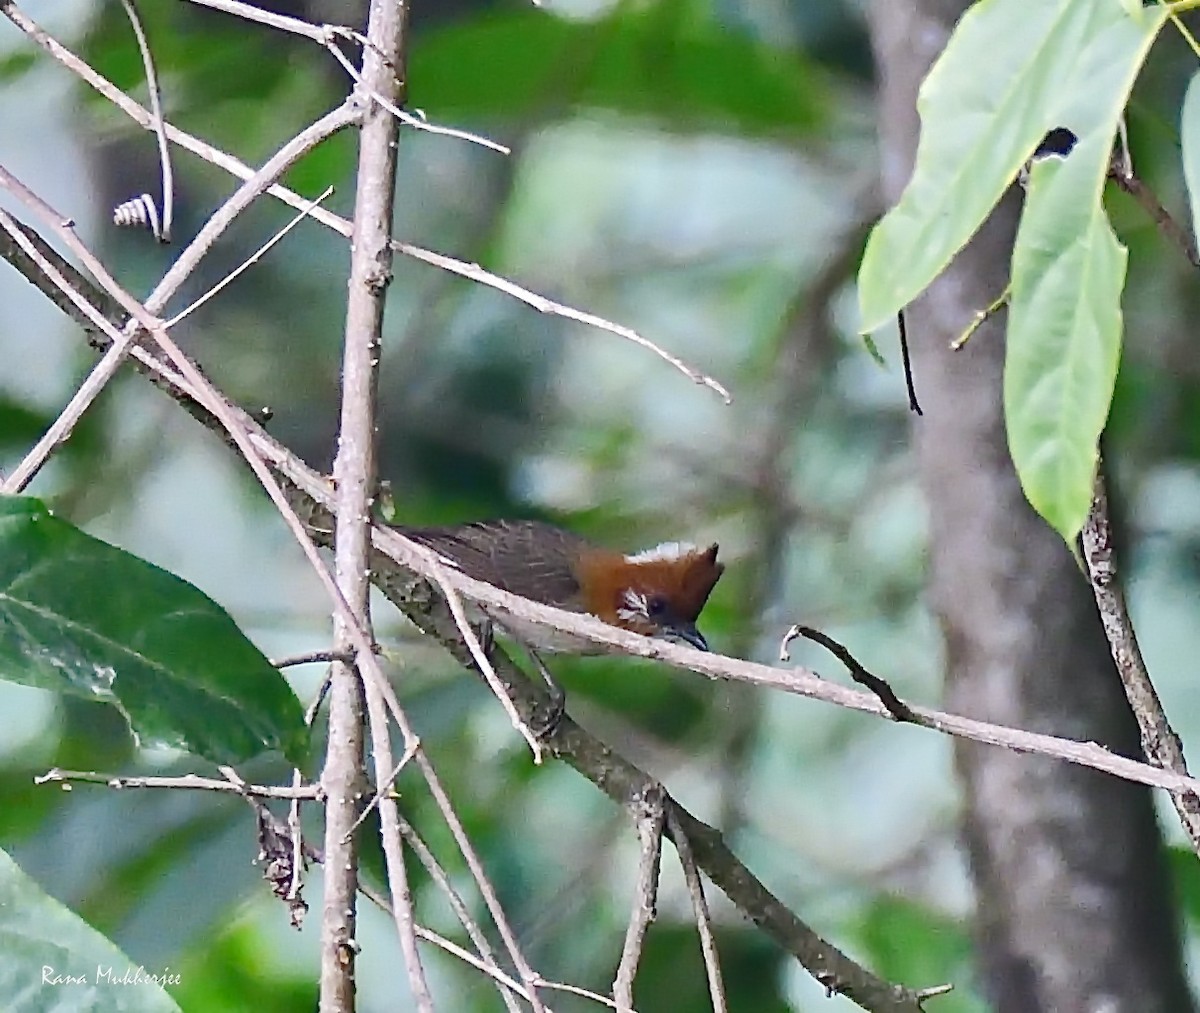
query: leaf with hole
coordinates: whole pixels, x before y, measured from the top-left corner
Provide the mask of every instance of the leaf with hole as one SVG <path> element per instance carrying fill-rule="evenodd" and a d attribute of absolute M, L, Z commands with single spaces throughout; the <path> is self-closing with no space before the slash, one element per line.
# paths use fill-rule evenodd
<path fill-rule="evenodd" d="M 1142 17 L 1133 20 L 1114 0 L 982 0 L 967 11 L 919 91 L 921 131 L 913 173 L 899 201 L 871 231 L 859 272 L 861 328 L 869 332 L 883 325 L 931 283 L 982 224 L 1047 131 L 1066 126 L 1082 137 L 1094 110 L 1124 107 L 1137 66 L 1166 18 L 1162 9 L 1147 9 Z M 1096 61 L 1099 52 L 1112 62 L 1106 67 Z"/>
<path fill-rule="evenodd" d="M 1076 92 L 1067 122 L 1080 140 L 1067 156 L 1039 160 L 1031 167 L 1024 210 L 1014 246 L 1003 394 L 1009 449 L 1026 496 L 1035 509 L 1071 544 L 1081 529 L 1089 511 L 1100 436 L 1106 423 L 1116 381 L 1122 337 L 1121 301 L 1127 256 L 1109 224 L 1102 200 L 1115 137 L 1126 99 L 1156 31 L 1123 15 L 1092 41 L 1077 58 L 1082 78 L 1090 87 Z"/>

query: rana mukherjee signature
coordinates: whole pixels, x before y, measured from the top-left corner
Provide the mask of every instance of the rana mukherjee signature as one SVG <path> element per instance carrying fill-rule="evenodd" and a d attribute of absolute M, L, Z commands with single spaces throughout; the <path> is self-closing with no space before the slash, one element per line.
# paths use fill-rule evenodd
<path fill-rule="evenodd" d="M 168 986 L 181 984 L 181 975 L 170 971 L 168 966 L 160 973 L 150 973 L 141 964 L 137 968 L 127 967 L 122 971 L 110 965 L 97 964 L 94 974 L 80 973 L 73 974 L 62 972 L 49 965 L 42 965 L 41 984 L 59 986 L 105 984 L 118 985 L 149 985 Z"/>

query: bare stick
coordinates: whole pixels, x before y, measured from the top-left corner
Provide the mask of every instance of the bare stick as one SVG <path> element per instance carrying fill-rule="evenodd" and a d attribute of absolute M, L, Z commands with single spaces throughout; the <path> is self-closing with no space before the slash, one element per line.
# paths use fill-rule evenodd
<path fill-rule="evenodd" d="M 501 970 L 494 962 L 475 956 L 453 942 L 417 923 L 413 928 L 417 937 L 433 944 L 489 976 L 505 989 L 528 1001 L 529 994 L 522 985 Z M 607 997 L 572 985 L 551 981 L 537 976 L 536 983 L 538 987 L 563 991 L 582 996 L 610 1008 L 614 1005 Z M 390 906 L 386 899 L 367 884 L 360 884 L 360 893 L 387 914 L 391 915 Z M 545 1013 L 553 1013 L 548 1008 Z"/>
<path fill-rule="evenodd" d="M 1011 300 L 1011 281 L 1005 285 L 1001 293 L 985 308 L 976 312 L 971 321 L 961 334 L 952 341 L 950 347 L 954 351 L 959 351 L 965 346 L 979 328 L 1004 307 Z"/>
<path fill-rule="evenodd" d="M 648 927 L 656 916 L 656 902 L 661 860 L 662 841 L 665 819 L 662 787 L 655 784 L 642 800 L 645 810 L 636 822 L 641 846 L 634 903 L 613 988 L 613 996 L 617 1013 L 630 1013 L 633 1006 L 633 984 Z"/>
<path fill-rule="evenodd" d="M 174 200 L 173 175 L 162 110 L 160 93 L 152 55 L 133 0 L 121 0 L 133 28 L 145 70 L 153 117 L 153 127 L 158 143 L 160 162 L 163 210 L 161 228 L 154 230 L 155 238 L 164 243 L 170 242 Z"/>
<path fill-rule="evenodd" d="M 342 401 L 334 472 L 338 510 L 334 539 L 336 578 L 359 629 L 370 635 L 369 519 L 375 481 L 375 403 L 385 297 L 391 274 L 391 226 L 393 217 L 397 137 L 396 122 L 375 106 L 365 112 L 361 126 L 349 287 L 342 366 Z M 321 1007 L 353 1009 L 354 968 L 343 949 L 354 934 L 354 905 L 357 889 L 357 848 L 353 838 L 358 821 L 364 694 L 368 716 L 383 846 L 394 921 L 416 1007 L 422 1013 L 433 1013 L 434 1005 L 413 929 L 415 917 L 398 827 L 398 812 L 389 788 L 393 765 L 387 707 L 376 683 L 361 678 L 353 667 L 336 661 L 331 670 L 329 744 L 323 780 L 338 808 L 326 806 L 326 893 L 322 939 Z M 364 76 L 378 89 L 397 95 L 398 79 L 380 54 L 385 52 L 392 66 L 402 66 L 408 4 L 371 0 L 368 34 L 380 51 L 364 50 Z M 334 647 L 341 652 L 355 645 L 356 637 L 338 610 L 334 617 Z M 419 750 L 418 740 L 406 738 L 409 753 Z M 343 792 L 335 797 L 333 784 Z"/>
<path fill-rule="evenodd" d="M 1188 770 L 1180 739 L 1170 723 L 1148 673 L 1127 608 L 1116 565 L 1102 462 L 1097 467 L 1091 508 L 1082 533 L 1084 556 L 1102 622 L 1123 687 L 1138 724 L 1145 755 L 1153 764 L 1186 776 Z M 1200 795 L 1192 790 L 1172 792 L 1172 800 L 1194 850 L 1200 853 Z"/>
<path fill-rule="evenodd" d="M 524 956 L 492 885 L 486 876 L 479 858 L 440 781 L 427 775 L 426 779 L 433 797 L 457 844 L 480 891 L 486 905 L 525 987 L 528 991 L 528 998 L 535 1013 L 546 1013 L 536 990 L 541 977 L 536 975 Z M 416 758 L 422 769 L 432 772 L 430 760 L 421 752 Z"/>
<path fill-rule="evenodd" d="M 557 316 L 610 332 L 652 352 L 694 382 L 712 389 L 728 404 L 732 402 L 732 396 L 725 386 L 712 377 L 695 369 L 632 329 L 593 314 L 578 310 L 528 290 L 507 279 L 486 270 L 477 264 L 469 264 L 410 244 L 397 242 L 397 249 L 408 256 L 501 291 L 545 314 Z"/>
<path fill-rule="evenodd" d="M 35 477 L 58 447 L 67 441 L 79 420 L 112 378 L 126 354 L 128 346 L 134 339 L 134 333 L 130 332 L 111 345 L 43 435 L 0 485 L 0 492 L 9 495 L 20 493 Z M 0 225 L 19 245 L 27 242 L 9 215 L 0 208 Z M 0 165 L 0 186 L 7 174 Z M 31 246 L 26 252 L 32 252 Z"/>
<path fill-rule="evenodd" d="M 347 29 L 328 25 L 324 46 L 364 92 L 399 121 L 418 130 L 465 140 L 506 155 L 512 153 L 510 148 L 480 135 L 457 129 L 432 124 L 426 118 L 407 113 L 365 84 L 364 80 L 333 40 L 333 34 L 343 34 L 349 39 L 365 41 L 359 34 Z"/>
<path fill-rule="evenodd" d="M 313 663 L 329 663 L 335 661 L 339 661 L 347 663 L 353 662 L 355 655 L 353 651 L 338 652 L 334 651 L 315 651 L 271 661 L 272 666 L 276 668 L 284 668 Z"/>
<path fill-rule="evenodd" d="M 729 403 L 732 399 L 728 390 L 714 378 L 695 369 L 630 328 L 552 300 L 473 264 L 403 242 L 393 241 L 393 248 L 405 255 L 505 293 L 542 313 L 572 320 L 619 336 L 651 351 L 696 383 L 709 387 Z M 152 118 L 146 110 L 55 40 L 22 12 L 12 0 L 0 0 L 0 11 L 55 58 L 147 129 L 151 128 Z M 253 171 L 239 160 L 168 124 L 168 137 L 188 150 L 242 178 L 247 178 Z M 315 220 L 349 238 L 352 230 L 351 222 L 319 207 L 311 214 Z M 305 207 L 305 199 L 276 183 L 266 191 L 296 209 Z"/>
<path fill-rule="evenodd" d="M 116 789 L 130 788 L 188 790 L 202 790 L 243 794 L 264 798 L 300 800 L 304 799 L 315 800 L 321 797 L 320 785 L 312 784 L 287 787 L 256 785 L 243 782 L 236 784 L 229 781 L 189 774 L 175 777 L 161 776 L 112 775 L 93 771 L 78 771 L 53 768 L 33 779 L 35 784 L 82 782 L 103 784 Z"/>
<path fill-rule="evenodd" d="M 371 800 L 362 810 L 347 834 L 348 836 L 357 830 L 384 798 L 395 798 L 394 784 L 395 780 L 416 754 L 421 747 L 420 739 L 414 739 L 407 746 L 401 757 L 389 774 L 385 782 L 377 786 Z"/>
<path fill-rule="evenodd" d="M 779 652 L 781 661 L 789 660 L 789 643 L 798 637 L 803 637 L 821 645 L 835 655 L 846 666 L 854 680 L 867 687 L 876 695 L 892 717 L 897 721 L 910 722 L 917 720 L 909 707 L 898 698 L 888 683 L 865 669 L 843 645 L 822 632 L 808 626 L 792 625 L 784 636 Z"/>
<path fill-rule="evenodd" d="M 715 938 L 712 931 L 711 920 L 700 876 L 687 834 L 683 832 L 678 820 L 673 813 L 668 813 L 667 820 L 690 894 L 701 942 L 701 947 L 707 974 L 713 1013 L 726 1013 L 727 1008 Z"/>
<path fill-rule="evenodd" d="M 1184 226 L 1180 225 L 1169 213 L 1146 183 L 1134 174 L 1118 150 L 1114 155 L 1108 174 L 1118 187 L 1132 197 L 1153 222 L 1163 237 L 1176 246 L 1193 267 L 1200 268 L 1200 257 L 1195 240 Z"/>

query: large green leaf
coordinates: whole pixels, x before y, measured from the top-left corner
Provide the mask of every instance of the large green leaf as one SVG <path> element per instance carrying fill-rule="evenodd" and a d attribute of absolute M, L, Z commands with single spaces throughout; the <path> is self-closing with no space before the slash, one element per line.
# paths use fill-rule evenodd
<path fill-rule="evenodd" d="M 1083 137 L 1079 122 L 1095 109 L 1123 108 L 1135 71 L 1166 16 L 1160 9 L 1149 9 L 1132 18 L 1116 0 L 981 0 L 963 16 L 943 53 L 923 83 L 918 101 L 922 127 L 912 178 L 896 206 L 874 227 L 858 275 L 862 330 L 872 331 L 885 323 L 933 281 L 981 224 L 1042 138 L 1052 127 L 1067 126 Z"/>
<path fill-rule="evenodd" d="M 297 764 L 304 759 L 305 728 L 299 703 L 286 682 L 238 628 L 230 616 L 195 587 L 165 571 L 90 536 L 52 515 L 39 500 L 19 497 L 0 497 L 0 678 L 108 702 L 118 707 L 142 741 L 183 747 L 219 763 L 237 763 L 267 749 L 280 749 Z"/>
<path fill-rule="evenodd" d="M 0 993 L 7 1013 L 178 1013 L 179 1007 L 149 974 L 161 979 L 172 975 L 169 968 L 138 968 L 116 946 L 43 891 L 4 852 L 0 850 Z"/>
<path fill-rule="evenodd" d="M 1120 300 L 1125 277 L 1126 251 L 1116 239 L 1100 202 L 1090 188 L 1094 176 L 1086 160 L 1089 146 L 1108 158 L 1108 141 L 1098 136 L 1086 146 L 1082 142 L 1064 162 L 1054 158 L 1033 166 L 1027 202 L 1013 262 L 1012 291 L 1004 381 L 1004 406 L 1010 451 L 1027 498 L 1037 511 L 1070 543 L 1081 530 L 1090 505 L 1099 437 L 1107 418 L 1118 367 L 1122 327 Z"/>
<path fill-rule="evenodd" d="M 1083 83 L 1063 112 L 1064 121 L 1081 139 L 1065 160 L 1050 157 L 1031 168 L 1025 207 L 1014 248 L 1004 384 L 1004 406 L 1010 452 L 1027 498 L 1037 511 L 1070 543 L 1082 528 L 1090 506 L 1100 436 L 1107 420 L 1118 370 L 1122 332 L 1121 301 L 1127 258 L 1110 225 L 1101 200 L 1114 137 L 1129 92 L 1161 18 L 1148 12 L 1143 22 L 1123 16 L 1091 40 L 1077 61 Z"/>
<path fill-rule="evenodd" d="M 817 76 L 796 50 L 771 48 L 705 17 L 696 17 L 687 2 L 661 2 L 618 9 L 599 21 L 568 20 L 541 10 L 515 10 L 482 15 L 426 35 L 413 48 L 409 74 L 411 102 L 439 120 L 520 119 L 578 106 L 653 117 L 668 129 L 695 128 L 771 134 L 805 131 L 821 120 L 823 91 Z"/>

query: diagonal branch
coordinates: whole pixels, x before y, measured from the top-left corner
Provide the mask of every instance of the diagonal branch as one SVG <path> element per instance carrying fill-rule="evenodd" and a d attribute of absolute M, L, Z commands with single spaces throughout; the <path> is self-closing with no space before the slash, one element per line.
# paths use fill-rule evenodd
<path fill-rule="evenodd" d="M 1126 695 L 1139 727 L 1143 751 L 1150 762 L 1167 770 L 1187 776 L 1188 770 L 1180 739 L 1168 720 L 1143 659 L 1128 611 L 1115 560 L 1102 461 L 1097 467 L 1091 508 L 1081 537 L 1088 573 L 1111 652 Z M 1194 789 L 1174 791 L 1171 797 L 1193 849 L 1200 853 L 1200 797 Z"/>
<path fill-rule="evenodd" d="M 675 815 L 671 814 L 667 820 L 667 825 L 677 852 L 691 899 L 701 943 L 701 948 L 708 980 L 713 1013 L 727 1013 L 727 1004 L 714 934 L 712 929 L 711 918 L 701 879 L 688 835 L 683 832 Z"/>

